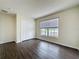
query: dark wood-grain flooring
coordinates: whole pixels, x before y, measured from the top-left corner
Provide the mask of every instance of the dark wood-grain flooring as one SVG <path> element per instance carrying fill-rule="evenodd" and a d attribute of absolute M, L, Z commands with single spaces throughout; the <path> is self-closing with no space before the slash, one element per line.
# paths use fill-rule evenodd
<path fill-rule="evenodd" d="M 17 43 L 13 43 L 1 44 L 0 47 L 0 59 L 79 59 L 79 52 L 72 49 L 71 49 L 57 45 L 46 42 L 39 40 L 28 40 L 30 41 L 26 41 L 16 44 Z"/>

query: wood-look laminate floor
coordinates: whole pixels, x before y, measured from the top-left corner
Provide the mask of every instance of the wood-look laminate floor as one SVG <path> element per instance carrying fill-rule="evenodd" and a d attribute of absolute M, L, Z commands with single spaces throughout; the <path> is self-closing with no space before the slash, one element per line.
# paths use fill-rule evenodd
<path fill-rule="evenodd" d="M 46 42 L 38 40 L 28 40 L 30 41 L 25 41 L 21 43 L 15 44 L 17 43 L 12 43 L 4 44 L 0 45 L 0 59 L 79 59 L 79 52 L 77 51 L 75 51 L 71 49 L 60 46 Z"/>

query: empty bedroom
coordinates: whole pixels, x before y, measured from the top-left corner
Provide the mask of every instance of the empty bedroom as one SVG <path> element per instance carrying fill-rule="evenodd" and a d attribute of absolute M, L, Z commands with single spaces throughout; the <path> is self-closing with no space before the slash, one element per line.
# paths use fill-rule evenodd
<path fill-rule="evenodd" d="M 79 0 L 0 0 L 0 59 L 79 59 Z"/>

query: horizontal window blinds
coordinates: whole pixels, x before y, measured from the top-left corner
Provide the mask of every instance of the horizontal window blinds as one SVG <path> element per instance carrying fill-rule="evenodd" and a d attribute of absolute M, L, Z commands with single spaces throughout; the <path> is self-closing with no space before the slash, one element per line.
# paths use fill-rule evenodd
<path fill-rule="evenodd" d="M 41 22 L 40 23 L 40 28 L 57 28 L 58 26 L 58 18 L 53 19 L 49 20 L 48 20 Z"/>

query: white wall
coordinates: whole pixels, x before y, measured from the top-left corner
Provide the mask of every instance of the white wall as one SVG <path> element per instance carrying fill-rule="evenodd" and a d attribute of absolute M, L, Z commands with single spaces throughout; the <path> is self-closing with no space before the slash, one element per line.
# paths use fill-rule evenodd
<path fill-rule="evenodd" d="M 33 19 L 29 17 L 28 18 L 29 13 L 26 13 L 25 10 L 20 10 L 19 12 L 18 10 L 17 17 L 17 43 L 22 41 L 30 39 L 35 37 L 35 26 L 34 19 Z"/>
<path fill-rule="evenodd" d="M 17 11 L 16 16 L 16 18 L 10 15 L 4 14 L 0 14 L 0 26 L 2 29 L 0 29 L 0 34 L 1 32 L 0 36 L 1 40 L 0 43 L 4 43 L 12 41 L 16 41 L 18 43 L 19 42 L 23 42 L 21 41 L 27 40 L 33 38 L 35 38 L 35 23 L 33 18 L 29 17 L 28 18 L 29 12 L 28 13 L 24 13 L 26 12 L 26 9 L 22 10 L 24 9 L 19 9 L 21 10 Z M 5 24 L 6 25 L 2 25 L 1 23 Z M 9 33 L 7 33 L 8 31 Z M 6 38 L 7 36 L 7 40 Z M 15 23 L 14 24 L 14 22 L 15 22 Z M 6 23 L 7 23 L 8 24 L 6 24 Z M 7 27 L 7 28 L 6 29 L 6 27 Z M 10 31 L 11 32 L 9 32 L 9 31 Z M 2 35 L 2 36 L 1 37 L 1 35 Z M 3 36 L 4 35 L 6 36 Z"/>
<path fill-rule="evenodd" d="M 0 13 L 0 44 L 13 41 L 16 41 L 16 16 L 12 15 L 4 14 L 5 13 Z"/>
<path fill-rule="evenodd" d="M 41 38 L 41 39 L 53 42 L 67 46 L 79 49 L 79 6 L 72 8 L 56 13 L 49 16 L 44 17 L 36 19 L 35 23 L 36 21 L 36 36 L 37 38 Z M 40 21 L 43 21 L 47 19 L 56 18 L 54 17 L 59 17 L 59 35 L 58 39 L 47 37 L 41 37 L 40 34 L 39 25 Z"/>

